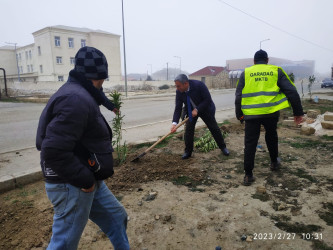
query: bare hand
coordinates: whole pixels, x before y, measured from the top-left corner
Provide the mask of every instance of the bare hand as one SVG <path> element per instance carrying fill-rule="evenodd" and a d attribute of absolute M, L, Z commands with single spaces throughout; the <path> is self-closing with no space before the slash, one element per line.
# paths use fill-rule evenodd
<path fill-rule="evenodd" d="M 112 111 L 116 114 L 120 114 L 120 110 L 119 110 L 116 108 L 115 107 Z"/>
<path fill-rule="evenodd" d="M 172 133 L 176 132 L 177 128 L 176 130 L 176 125 L 172 125 L 171 129 L 170 129 Z"/>
<path fill-rule="evenodd" d="M 81 190 L 84 192 L 89 193 L 94 191 L 95 185 L 94 183 L 93 186 L 87 189 L 82 188 Z"/>
<path fill-rule="evenodd" d="M 294 121 L 298 126 L 302 121 L 303 123 L 303 116 L 294 116 Z"/>
<path fill-rule="evenodd" d="M 192 112 L 192 117 L 196 117 L 198 114 L 198 110 L 196 109 L 195 108 Z"/>

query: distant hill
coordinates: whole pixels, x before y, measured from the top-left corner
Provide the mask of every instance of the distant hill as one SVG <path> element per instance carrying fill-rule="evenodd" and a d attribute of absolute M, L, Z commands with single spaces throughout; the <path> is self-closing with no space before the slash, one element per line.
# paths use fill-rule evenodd
<path fill-rule="evenodd" d="M 151 77 L 153 81 L 154 80 L 172 80 L 179 74 L 180 74 L 179 68 L 164 68 L 164 69 L 154 72 Z M 127 80 L 130 81 L 142 81 L 146 80 L 148 76 L 147 74 L 137 73 L 131 73 L 127 75 Z M 185 71 L 181 71 L 181 73 L 188 75 L 189 73 Z"/>

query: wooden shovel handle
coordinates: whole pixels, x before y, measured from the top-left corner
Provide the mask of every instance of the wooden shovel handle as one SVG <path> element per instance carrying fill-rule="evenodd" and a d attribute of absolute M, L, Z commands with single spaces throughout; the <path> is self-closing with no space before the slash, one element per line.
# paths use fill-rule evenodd
<path fill-rule="evenodd" d="M 170 131 L 169 133 L 165 135 L 157 141 L 154 144 L 144 151 L 146 154 L 149 151 L 162 141 L 168 136 L 174 132 L 172 132 Z M 175 127 L 177 129 L 188 121 L 189 118 L 188 117 L 185 119 Z"/>

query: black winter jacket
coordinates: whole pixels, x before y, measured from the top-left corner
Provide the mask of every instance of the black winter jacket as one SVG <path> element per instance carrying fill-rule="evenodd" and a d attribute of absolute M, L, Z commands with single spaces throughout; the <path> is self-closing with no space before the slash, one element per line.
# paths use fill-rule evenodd
<path fill-rule="evenodd" d="M 45 178 L 47 182 L 58 183 L 68 183 L 81 188 L 89 188 L 94 184 L 95 180 L 100 180 L 105 179 L 113 174 L 112 142 L 112 131 L 99 109 L 99 105 L 103 103 L 104 99 L 99 90 L 94 87 L 91 82 L 85 79 L 80 75 L 75 72 L 71 71 L 69 79 L 50 99 L 42 113 L 39 122 L 36 139 L 36 148 L 41 151 L 41 167 Z"/>

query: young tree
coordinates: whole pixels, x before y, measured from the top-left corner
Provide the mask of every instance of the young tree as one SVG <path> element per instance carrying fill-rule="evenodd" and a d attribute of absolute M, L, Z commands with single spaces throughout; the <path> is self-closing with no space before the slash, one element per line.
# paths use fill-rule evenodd
<path fill-rule="evenodd" d="M 314 75 L 310 76 L 309 77 L 309 81 L 308 88 L 310 99 L 311 101 L 312 99 L 312 93 L 311 89 L 312 91 L 312 86 L 315 80 L 316 79 Z"/>
<path fill-rule="evenodd" d="M 113 119 L 112 121 L 113 135 L 112 145 L 116 147 L 115 149 L 117 154 L 117 159 L 120 166 L 124 161 L 125 161 L 127 156 L 128 148 L 125 141 L 122 146 L 121 144 L 122 136 L 122 128 L 123 120 L 124 116 L 121 115 L 120 110 L 121 107 L 123 102 L 121 100 L 121 93 L 120 93 L 115 90 L 110 94 L 111 100 L 119 111 Z"/>

